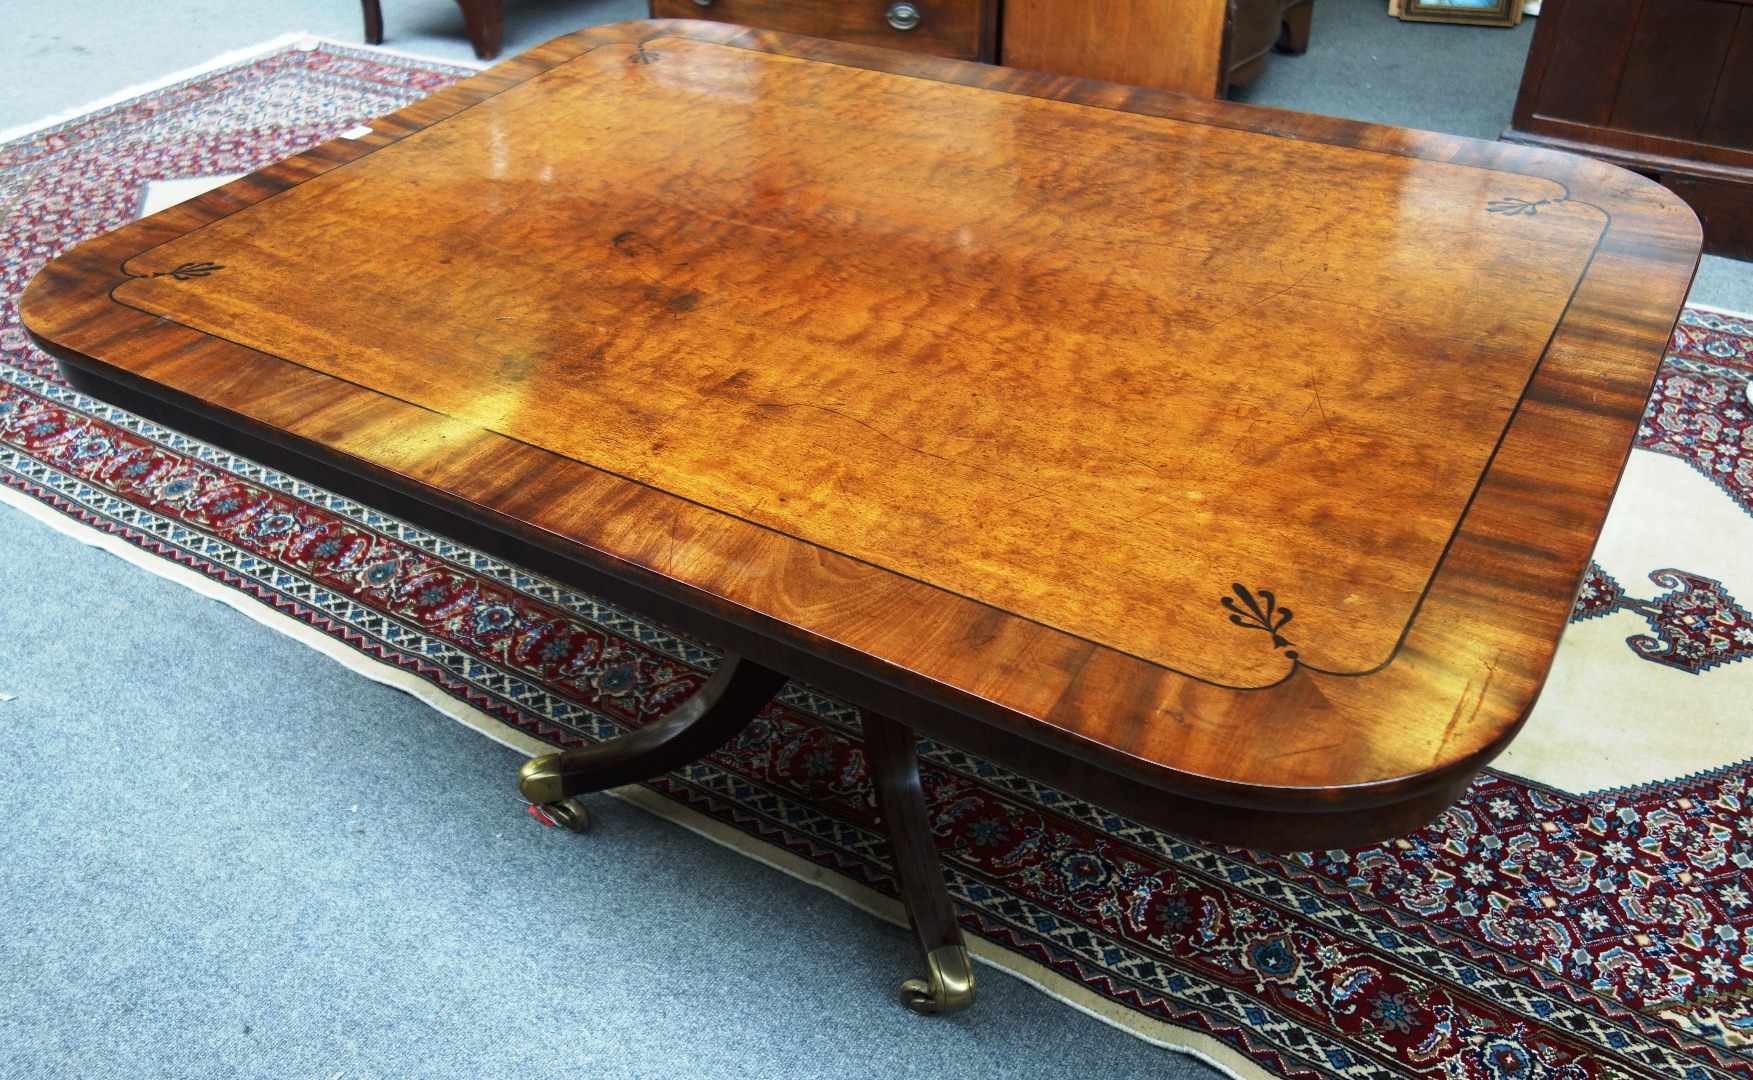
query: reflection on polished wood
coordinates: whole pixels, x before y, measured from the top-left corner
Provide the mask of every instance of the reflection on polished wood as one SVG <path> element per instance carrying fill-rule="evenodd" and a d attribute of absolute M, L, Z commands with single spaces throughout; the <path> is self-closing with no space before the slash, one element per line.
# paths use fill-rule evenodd
<path fill-rule="evenodd" d="M 1489 213 L 1492 200 L 1561 201 L 1553 181 L 1187 125 L 1110 119 L 1101 139 L 1075 137 L 1087 108 L 1008 94 L 943 95 L 933 82 L 873 72 L 834 76 L 843 97 L 822 93 L 823 65 L 677 39 L 650 46 L 658 61 L 630 66 L 622 49 L 598 49 L 426 132 L 130 261 L 136 275 L 204 261 L 225 265 L 223 282 L 142 276 L 114 289 L 118 301 L 799 540 L 1207 682 L 1254 689 L 1286 677 L 1285 653 L 1219 607 L 1237 584 L 1278 597 L 1298 615 L 1282 634 L 1305 665 L 1349 675 L 1387 662 L 1606 222 L 1599 207 L 1563 200 L 1530 217 Z M 852 100 L 871 115 L 854 132 L 818 139 Z M 682 543 L 665 572 L 688 575 L 693 545 Z M 1477 275 L 1467 288 L 1448 287 L 1460 265 Z M 558 114 L 576 137 L 553 138 Z"/>
<path fill-rule="evenodd" d="M 1267 846 L 1332 846 L 1410 829 L 1440 810 L 1513 735 L 1543 681 L 1697 256 L 1697 222 L 1675 198 L 1627 172 L 1562 155 L 697 23 L 643 23 L 585 31 L 544 46 L 373 126 L 81 247 L 50 266 L 25 295 L 25 323 L 80 385 L 652 612 L 769 666 L 1159 824 Z"/>

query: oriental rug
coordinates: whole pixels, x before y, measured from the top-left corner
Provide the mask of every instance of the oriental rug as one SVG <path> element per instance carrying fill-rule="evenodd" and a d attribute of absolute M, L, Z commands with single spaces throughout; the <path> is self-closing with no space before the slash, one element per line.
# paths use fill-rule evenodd
<path fill-rule="evenodd" d="M 1432 827 L 1375 848 L 1285 856 L 1227 848 L 1155 831 L 944 745 L 925 745 L 922 768 L 948 876 L 975 954 L 1147 1039 L 1194 1051 L 1238 1074 L 1292 1077 L 1753 1077 L 1753 614 L 1753 320 L 1689 309 L 1678 326 L 1608 528 L 1542 705 L 1514 749 Z M 218 596 L 526 752 L 602 739 L 652 721 L 701 684 L 716 661 L 714 646 L 70 391 L 22 332 L 14 303 L 26 280 L 56 252 L 163 202 L 281 158 L 442 87 L 465 70 L 367 50 L 307 43 L 228 65 L 0 145 L 0 498 Z M 705 762 L 626 793 L 626 797 L 894 919 L 899 910 L 863 767 L 857 711 L 806 686 L 792 685 L 738 740 Z"/>

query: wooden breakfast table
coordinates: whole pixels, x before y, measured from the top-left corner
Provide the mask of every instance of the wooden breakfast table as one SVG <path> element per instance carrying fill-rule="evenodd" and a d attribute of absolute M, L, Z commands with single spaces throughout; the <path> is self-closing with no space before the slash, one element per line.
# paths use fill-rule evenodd
<path fill-rule="evenodd" d="M 928 973 L 902 993 L 917 1011 L 952 1011 L 973 1001 L 973 976 L 943 881 L 917 776 L 915 730 L 957 745 L 1151 825 L 1259 847 L 1306 850 L 1377 841 L 1428 823 L 1514 735 L 1540 691 L 1700 251 L 1697 220 L 1655 183 L 1584 158 L 697 22 L 639 22 L 565 36 L 342 138 L 79 246 L 48 265 L 24 293 L 23 321 L 76 387 L 696 633 L 731 650 L 700 694 L 654 725 L 603 745 L 535 758 L 520 775 L 524 794 L 580 827 L 579 794 L 648 778 L 704 756 L 739 731 L 788 676 L 809 681 L 866 709 L 866 751 Z"/>

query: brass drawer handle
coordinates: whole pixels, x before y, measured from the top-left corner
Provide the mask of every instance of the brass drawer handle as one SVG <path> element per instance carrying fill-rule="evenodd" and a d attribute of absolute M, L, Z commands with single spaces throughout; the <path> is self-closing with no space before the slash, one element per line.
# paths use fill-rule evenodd
<path fill-rule="evenodd" d="M 887 10 L 886 17 L 888 24 L 896 30 L 907 31 L 915 29 L 921 21 L 921 15 L 918 9 L 914 4 L 905 2 L 893 3 Z"/>

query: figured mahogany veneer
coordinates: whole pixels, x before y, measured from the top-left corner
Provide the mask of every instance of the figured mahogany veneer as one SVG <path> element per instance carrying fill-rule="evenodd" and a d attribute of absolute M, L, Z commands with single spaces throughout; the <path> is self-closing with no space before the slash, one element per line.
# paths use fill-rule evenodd
<path fill-rule="evenodd" d="M 1156 824 L 1267 847 L 1326 847 L 1404 832 L 1433 817 L 1516 732 L 1545 676 L 1698 255 L 1698 223 L 1673 195 L 1620 169 L 1569 156 L 696 22 L 601 27 L 565 37 L 382 120 L 360 141 L 335 141 L 73 250 L 26 290 L 23 320 L 76 385 L 682 625 L 764 664 Z"/>

